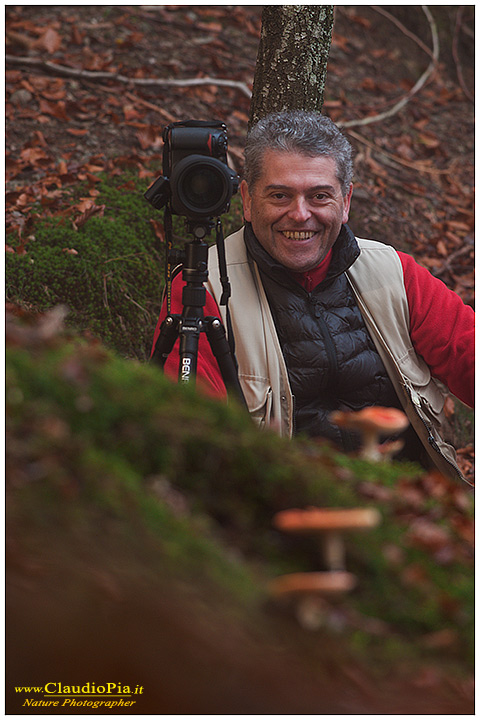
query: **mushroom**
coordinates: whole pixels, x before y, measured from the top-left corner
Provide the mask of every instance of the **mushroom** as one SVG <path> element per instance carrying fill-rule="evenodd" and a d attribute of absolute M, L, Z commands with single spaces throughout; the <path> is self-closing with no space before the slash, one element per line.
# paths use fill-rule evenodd
<path fill-rule="evenodd" d="M 334 508 L 313 508 L 303 509 L 291 509 L 279 512 L 273 517 L 273 526 L 282 531 L 295 534 L 320 535 L 323 542 L 323 556 L 325 564 L 330 572 L 334 573 L 345 570 L 345 552 L 342 531 L 365 529 L 376 527 L 381 519 L 379 511 L 373 508 L 338 509 Z"/>
<path fill-rule="evenodd" d="M 342 428 L 360 432 L 363 437 L 363 449 L 360 456 L 376 462 L 382 458 L 379 448 L 379 436 L 393 435 L 402 431 L 408 427 L 409 421 L 405 414 L 399 409 L 376 406 L 371 406 L 355 412 L 334 411 L 330 416 L 331 421 Z"/>
<path fill-rule="evenodd" d="M 404 448 L 405 443 L 402 439 L 398 439 L 383 443 L 378 446 L 378 451 L 381 456 L 383 460 L 387 461 L 391 460 L 393 456 L 397 454 Z"/>
<path fill-rule="evenodd" d="M 281 576 L 271 581 L 269 587 L 270 595 L 275 599 L 288 604 L 293 603 L 295 615 L 301 626 L 309 630 L 316 630 L 323 625 L 328 618 L 330 607 L 325 598 L 339 595 L 354 589 L 357 580 L 353 574 L 346 572 L 306 572 L 304 573 L 293 573 Z"/>
<path fill-rule="evenodd" d="M 356 584 L 356 579 L 353 574 L 346 572 L 300 572 L 298 573 L 292 573 L 275 578 L 270 583 L 270 588 L 271 594 L 277 597 L 296 596 L 305 595 L 311 593 L 320 593 L 328 595 L 350 591 Z"/>

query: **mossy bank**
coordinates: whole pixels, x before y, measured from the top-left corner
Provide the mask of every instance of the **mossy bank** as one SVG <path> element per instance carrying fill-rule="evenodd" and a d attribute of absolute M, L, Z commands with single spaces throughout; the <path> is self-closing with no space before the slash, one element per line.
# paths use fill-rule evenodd
<path fill-rule="evenodd" d="M 327 690 L 328 667 L 340 679 L 345 668 L 357 664 L 366 681 L 379 682 L 378 703 L 388 688 L 389 675 L 414 673 L 425 663 L 458 682 L 471 674 L 473 637 L 473 560 L 456 522 L 458 517 L 440 497 L 433 514 L 449 540 L 449 557 L 444 559 L 412 540 L 407 498 L 424 483 L 423 474 L 414 466 L 375 466 L 336 454 L 327 448 L 303 441 L 293 444 L 254 427 L 242 408 L 219 404 L 167 381 L 154 366 L 119 358 L 98 342 L 59 335 L 43 341 L 34 322 L 14 323 L 7 359 L 7 510 L 10 563 L 8 617 L 11 684 L 38 684 L 47 670 L 58 669 L 61 682 L 74 682 L 64 671 L 97 672 L 120 665 L 139 682 L 152 677 L 155 652 L 165 665 L 164 651 L 176 652 L 174 665 L 182 678 L 181 661 L 195 636 L 214 667 L 233 661 L 231 643 L 241 646 L 232 694 L 237 700 L 249 667 L 276 668 L 277 681 L 291 662 L 296 684 L 309 686 L 304 698 L 251 690 L 236 707 L 248 712 L 276 711 L 283 702 L 294 712 L 356 712 L 344 697 L 332 698 Z M 378 506 L 383 524 L 347 544 L 349 570 L 359 577 L 358 588 L 331 610 L 324 627 L 314 634 L 304 631 L 290 614 L 285 615 L 268 600 L 268 580 L 286 571 L 319 569 L 316 549 L 307 542 L 295 544 L 272 529 L 272 515 L 283 508 L 312 506 Z M 222 693 L 210 698 L 203 659 L 195 670 L 189 665 L 192 703 L 172 692 L 184 712 L 233 707 Z M 434 702 L 452 710 L 449 687 L 447 697 L 442 690 Z M 428 518 L 432 511 L 430 499 L 414 515 Z M 78 651 L 75 661 L 67 660 L 73 647 Z M 94 637 L 101 638 L 101 647 L 93 650 Z M 29 665 L 24 665 L 28 633 Z M 387 502 L 382 497 L 381 488 L 391 492 Z M 52 639 L 53 626 L 64 630 Z M 165 691 L 165 712 L 172 711 Z"/>

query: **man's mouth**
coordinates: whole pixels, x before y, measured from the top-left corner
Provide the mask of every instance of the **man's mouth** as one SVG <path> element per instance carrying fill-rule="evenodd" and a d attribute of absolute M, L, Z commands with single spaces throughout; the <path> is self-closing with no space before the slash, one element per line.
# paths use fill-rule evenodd
<path fill-rule="evenodd" d="M 305 240 L 309 239 L 314 236 L 316 232 L 311 230 L 307 231 L 291 231 L 283 230 L 282 233 L 287 239 L 292 240 Z"/>

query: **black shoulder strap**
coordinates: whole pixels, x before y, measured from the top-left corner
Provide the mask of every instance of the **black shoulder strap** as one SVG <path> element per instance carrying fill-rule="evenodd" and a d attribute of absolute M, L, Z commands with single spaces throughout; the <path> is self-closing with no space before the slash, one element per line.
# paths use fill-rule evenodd
<path fill-rule="evenodd" d="M 228 277 L 227 270 L 223 231 L 220 219 L 218 217 L 216 225 L 216 242 L 220 276 L 220 280 L 222 287 L 222 295 L 220 301 L 220 305 L 224 305 L 226 309 L 227 338 L 230 346 L 230 348 L 236 367 L 238 367 L 235 355 L 235 346 L 233 330 L 229 308 L 229 299 L 231 295 L 231 288 Z"/>

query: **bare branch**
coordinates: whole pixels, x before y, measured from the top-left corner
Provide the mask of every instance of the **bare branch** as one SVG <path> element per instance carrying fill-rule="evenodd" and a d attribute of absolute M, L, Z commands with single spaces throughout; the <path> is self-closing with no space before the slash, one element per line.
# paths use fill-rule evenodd
<path fill-rule="evenodd" d="M 439 44 L 437 27 L 429 9 L 427 6 L 421 6 L 428 20 L 432 35 L 432 60 L 428 67 L 420 77 L 410 91 L 403 97 L 389 110 L 377 115 L 368 117 L 361 119 L 344 122 L 338 121 L 337 125 L 344 128 L 363 126 L 381 121 L 398 113 L 425 84 L 437 67 L 439 56 Z"/>
<path fill-rule="evenodd" d="M 421 39 L 416 35 L 405 27 L 399 20 L 390 13 L 380 6 L 371 5 L 371 9 L 384 16 L 391 22 L 397 26 L 401 31 L 404 34 L 412 40 L 425 52 L 429 55 L 429 57 L 433 58 L 433 51 L 425 45 Z"/>
<path fill-rule="evenodd" d="M 237 89 L 250 98 L 251 92 L 247 85 L 243 82 L 210 77 L 189 79 L 133 78 L 118 74 L 107 72 L 98 71 L 78 70 L 47 61 L 26 57 L 5 55 L 6 64 L 25 66 L 64 77 L 72 77 L 80 80 L 97 81 L 111 80 L 117 82 L 145 87 L 162 86 L 190 87 L 194 86 L 213 85 Z"/>
<path fill-rule="evenodd" d="M 356 132 L 349 129 L 348 133 L 357 140 L 374 150 L 375 152 L 388 158 L 393 162 L 402 166 L 422 172 L 435 175 L 451 175 L 453 171 L 453 166 L 456 164 L 456 160 L 453 160 L 449 168 L 442 170 L 433 167 L 421 161 L 410 162 L 388 152 L 374 143 L 371 142 Z"/>
<path fill-rule="evenodd" d="M 456 21 L 454 35 L 452 43 L 452 53 L 456 68 L 458 80 L 463 91 L 467 98 L 473 103 L 474 99 L 467 87 L 464 79 L 461 65 L 458 54 L 458 38 L 462 19 L 463 9 L 460 5 L 456 15 Z"/>

